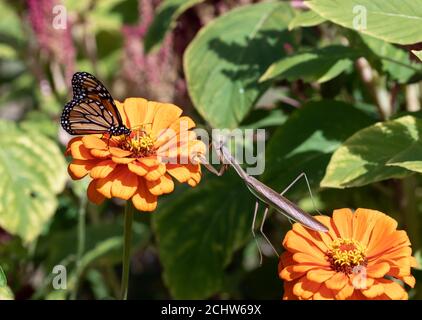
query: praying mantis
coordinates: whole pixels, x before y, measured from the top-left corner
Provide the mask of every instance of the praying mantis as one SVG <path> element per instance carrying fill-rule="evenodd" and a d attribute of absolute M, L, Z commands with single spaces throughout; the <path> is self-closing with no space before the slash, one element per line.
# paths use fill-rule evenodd
<path fill-rule="evenodd" d="M 306 181 L 310 194 L 312 195 L 308 180 L 305 173 L 300 174 L 287 188 L 280 193 L 278 193 L 255 178 L 247 174 L 230 152 L 225 145 L 225 139 L 221 136 L 211 142 L 222 164 L 219 171 L 210 165 L 203 155 L 199 157 L 199 161 L 211 172 L 221 177 L 228 168 L 228 166 L 232 166 L 240 177 L 245 183 L 248 188 L 256 198 L 262 201 L 266 206 L 261 224 L 259 230 L 262 235 L 269 244 L 274 252 L 279 255 L 277 251 L 263 231 L 263 227 L 270 207 L 283 214 L 288 218 L 300 223 L 304 226 L 310 229 L 321 232 L 327 232 L 328 228 L 309 214 L 302 210 L 295 204 L 283 196 L 289 189 L 293 185 L 301 178 L 304 177 Z M 251 228 L 253 236 L 257 244 L 260 256 L 260 262 L 262 265 L 262 253 L 257 241 L 255 233 L 255 227 L 257 214 L 259 206 L 259 202 L 257 199 L 255 206 L 253 220 Z"/>

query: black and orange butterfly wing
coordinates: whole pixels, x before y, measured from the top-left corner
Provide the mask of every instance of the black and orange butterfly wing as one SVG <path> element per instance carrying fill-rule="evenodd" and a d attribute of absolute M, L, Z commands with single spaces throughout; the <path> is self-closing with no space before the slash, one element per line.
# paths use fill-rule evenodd
<path fill-rule="evenodd" d="M 130 130 L 123 124 L 121 116 L 110 94 L 103 84 L 92 75 L 86 72 L 76 72 L 72 78 L 73 98 L 70 102 L 66 104 L 62 114 L 61 121 L 62 126 L 68 133 L 73 135 L 107 133 L 112 135 L 129 134 Z"/>

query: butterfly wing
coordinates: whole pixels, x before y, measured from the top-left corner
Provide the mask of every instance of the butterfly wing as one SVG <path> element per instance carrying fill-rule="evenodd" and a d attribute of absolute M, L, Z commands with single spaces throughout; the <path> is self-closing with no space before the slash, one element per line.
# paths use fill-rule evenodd
<path fill-rule="evenodd" d="M 92 75 L 86 72 L 76 72 L 72 78 L 73 98 L 70 102 L 66 104 L 62 114 L 61 121 L 62 126 L 68 133 L 73 135 L 105 133 L 110 133 L 111 135 L 126 134 L 131 131 L 124 126 L 120 114 L 110 94 L 103 84 Z"/>

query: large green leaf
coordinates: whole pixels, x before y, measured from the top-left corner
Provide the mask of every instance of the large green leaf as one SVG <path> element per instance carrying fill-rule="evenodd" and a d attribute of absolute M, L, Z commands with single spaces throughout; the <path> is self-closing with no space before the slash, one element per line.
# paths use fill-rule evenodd
<path fill-rule="evenodd" d="M 413 50 L 412 49 L 412 53 L 415 55 L 422 61 L 422 50 L 419 51 Z"/>
<path fill-rule="evenodd" d="M 39 299 L 44 296 L 47 299 L 56 299 L 63 300 L 74 288 L 82 274 L 93 264 L 106 265 L 113 265 L 121 262 L 123 246 L 123 222 L 120 218 L 116 221 L 86 226 L 86 238 L 84 254 L 79 262 L 79 269 L 75 269 L 75 262 L 77 247 L 77 232 L 76 227 L 67 231 L 56 233 L 49 237 L 41 238 L 37 250 L 37 254 L 41 256 L 47 255 L 43 265 L 46 270 L 52 270 L 55 265 L 64 265 L 69 271 L 67 291 L 51 291 L 51 285 L 54 274 L 50 273 L 45 279 L 43 285 L 37 289 L 32 299 Z M 151 234 L 148 228 L 143 224 L 134 221 L 132 232 L 132 237 L 131 250 L 137 250 L 148 242 Z M 51 243 L 56 244 L 51 247 Z"/>
<path fill-rule="evenodd" d="M 0 287 L 0 301 L 3 300 L 14 300 L 14 295 L 10 288 L 6 286 L 2 287 Z"/>
<path fill-rule="evenodd" d="M 270 140 L 266 152 L 266 169 L 262 179 L 280 192 L 295 178 L 302 172 L 306 173 L 313 189 L 318 188 L 326 167 L 332 154 L 339 146 L 345 140 L 355 132 L 371 124 L 374 121 L 363 112 L 346 103 L 335 101 L 323 101 L 310 102 L 294 113 L 274 134 Z M 302 182 L 292 190 L 307 192 L 306 184 Z"/>
<path fill-rule="evenodd" d="M 378 123 L 359 131 L 347 140 L 344 143 L 333 155 L 327 168 L 326 174 L 320 185 L 324 187 L 342 188 L 360 186 L 391 178 L 399 178 L 409 175 L 411 172 L 403 168 L 410 165 L 409 161 L 413 163 L 418 160 L 417 156 L 420 155 L 419 139 L 422 126 L 422 120 L 416 118 L 412 116 L 406 116 L 394 120 Z"/>
<path fill-rule="evenodd" d="M 297 53 L 279 60 L 271 65 L 262 76 L 260 79 L 261 82 L 271 80 L 277 78 L 292 80 L 302 79 L 306 81 L 316 81 L 322 83 L 330 80 L 337 76 L 344 71 L 352 67 L 353 60 L 359 57 L 359 52 L 349 47 L 334 45 L 323 48 L 311 50 L 306 52 Z"/>
<path fill-rule="evenodd" d="M 268 84 L 258 84 L 258 79 L 271 63 L 283 56 L 283 45 L 286 41 L 291 43 L 291 38 L 286 30 L 287 24 L 292 17 L 292 10 L 289 4 L 276 2 L 265 2 L 246 6 L 235 9 L 216 19 L 201 30 L 189 46 L 184 56 L 184 67 L 190 96 L 197 110 L 213 127 L 223 127 L 234 128 L 243 120 L 261 94 L 268 88 Z"/>
<path fill-rule="evenodd" d="M 98 259 L 103 258 L 112 263 L 116 262 L 120 262 L 123 245 L 123 224 L 122 219 L 112 223 L 103 223 L 96 225 L 87 226 L 86 231 L 87 236 L 85 246 L 84 260 L 86 265 Z M 77 249 L 77 230 L 75 228 L 64 232 L 57 233 L 42 242 L 43 250 L 49 252 L 46 261 L 47 268 L 51 268 L 55 265 L 75 254 Z M 143 245 L 148 241 L 150 234 L 149 230 L 145 225 L 138 223 L 134 223 L 132 233 L 132 249 L 138 248 Z M 48 244 L 52 242 L 56 243 L 53 247 Z"/>
<path fill-rule="evenodd" d="M 331 21 L 347 28 L 354 29 L 385 41 L 400 44 L 410 44 L 422 42 L 422 35 L 420 28 L 422 21 L 422 0 L 320 0 L 313 0 L 305 2 L 309 7 L 321 16 Z M 366 20 L 366 26 L 362 22 L 361 18 Z"/>
<path fill-rule="evenodd" d="M 7 285 L 7 281 L 6 276 L 1 266 L 0 267 L 0 301 L 3 300 L 13 300 L 14 298 L 13 292 L 11 290 Z"/>
<path fill-rule="evenodd" d="M 387 72 L 392 78 L 396 80 L 400 83 L 404 83 L 408 82 L 415 73 L 417 71 L 421 72 L 422 68 L 417 64 L 410 61 L 409 56 L 407 52 L 389 43 L 367 35 L 362 35 L 361 39 L 373 54 L 379 57 L 381 61 L 383 71 Z"/>
<path fill-rule="evenodd" d="M 164 39 L 167 33 L 171 31 L 174 27 L 179 16 L 183 14 L 187 10 L 195 5 L 204 1 L 205 0 L 164 0 L 157 9 L 154 19 L 148 30 L 144 41 L 144 45 L 146 52 L 149 52 L 150 50 L 157 49 Z"/>
<path fill-rule="evenodd" d="M 253 211 L 253 197 L 240 179 L 227 172 L 225 176 L 213 178 L 205 177 L 201 184 L 193 190 L 186 191 L 182 196 L 174 196 L 165 204 L 168 204 L 153 216 L 153 225 L 157 235 L 160 258 L 164 268 L 164 279 L 168 286 L 173 297 L 179 299 L 200 299 L 209 297 L 222 289 L 223 284 L 224 270 L 231 260 L 234 251 L 244 244 L 250 231 Z"/>
<path fill-rule="evenodd" d="M 299 12 L 291 21 L 288 26 L 289 30 L 292 30 L 299 27 L 309 27 L 318 25 L 327 20 L 316 13 L 316 12 L 309 10 L 310 11 Z"/>
<path fill-rule="evenodd" d="M 88 16 L 89 20 L 95 22 L 88 24 L 90 31 L 94 34 L 102 30 L 115 31 L 120 30 L 124 22 L 124 16 L 117 10 L 115 10 L 116 6 L 121 5 L 125 0 L 109 0 L 107 1 L 99 1 L 95 3 L 95 10 L 86 10 L 86 15 Z M 76 3 L 78 1 L 71 1 Z M 124 2 L 130 2 L 129 0 Z M 83 2 L 79 1 L 81 4 Z M 79 8 L 82 10 L 84 8 Z"/>
<path fill-rule="evenodd" d="M 5 1 L 0 1 L 0 10 L 2 13 L 2 18 L 0 21 L 0 38 L 1 42 L 12 44 L 17 44 L 24 40 L 24 34 L 22 26 L 21 19 L 15 10 Z"/>
<path fill-rule="evenodd" d="M 0 287 L 3 287 L 7 285 L 7 280 L 4 272 L 1 266 L 0 267 Z"/>
<path fill-rule="evenodd" d="M 26 132 L 19 129 L 12 123 L 1 120 L 0 128 L 0 226 L 10 233 L 20 235 L 25 242 L 31 241 L 39 235 L 54 213 L 57 206 L 56 194 L 63 190 L 66 178 L 66 164 L 63 156 L 57 145 L 42 135 L 35 132 Z"/>

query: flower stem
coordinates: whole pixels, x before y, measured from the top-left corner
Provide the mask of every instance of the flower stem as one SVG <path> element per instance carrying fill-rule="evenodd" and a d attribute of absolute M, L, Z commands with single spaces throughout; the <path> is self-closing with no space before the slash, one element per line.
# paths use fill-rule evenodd
<path fill-rule="evenodd" d="M 129 275 L 131 250 L 132 232 L 132 225 L 133 219 L 134 209 L 133 205 L 131 201 L 127 201 L 125 206 L 124 223 L 124 239 L 123 262 L 122 278 L 121 289 L 121 300 L 127 300 Z"/>
<path fill-rule="evenodd" d="M 82 273 L 82 267 L 81 262 L 85 247 L 86 222 L 86 212 L 87 200 L 85 196 L 81 196 L 78 216 L 77 243 L 76 267 L 76 282 L 71 295 L 71 300 L 76 300 L 78 290 L 80 277 Z"/>

